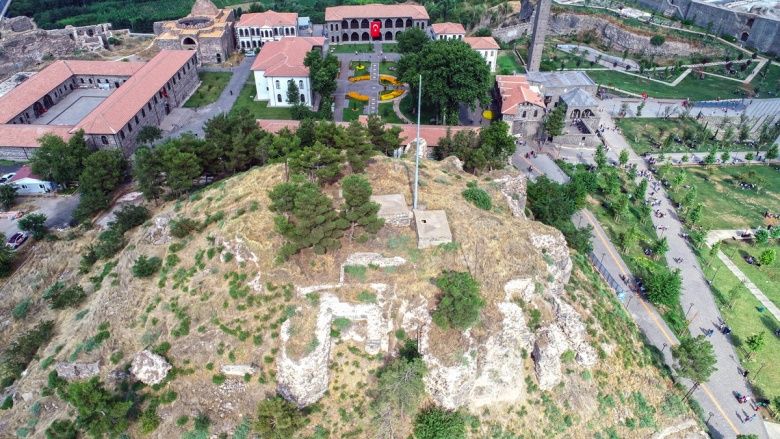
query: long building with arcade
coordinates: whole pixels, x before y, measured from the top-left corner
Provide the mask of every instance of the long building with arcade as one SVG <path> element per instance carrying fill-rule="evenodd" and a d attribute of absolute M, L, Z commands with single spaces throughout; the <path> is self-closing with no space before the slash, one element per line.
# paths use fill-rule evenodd
<path fill-rule="evenodd" d="M 424 6 L 412 4 L 369 4 L 365 5 L 350 5 L 327 7 L 325 14 L 325 30 L 329 43 L 334 44 L 353 42 L 388 41 L 395 41 L 398 34 L 412 27 L 417 27 L 427 32 L 430 22 L 430 18 Z"/>

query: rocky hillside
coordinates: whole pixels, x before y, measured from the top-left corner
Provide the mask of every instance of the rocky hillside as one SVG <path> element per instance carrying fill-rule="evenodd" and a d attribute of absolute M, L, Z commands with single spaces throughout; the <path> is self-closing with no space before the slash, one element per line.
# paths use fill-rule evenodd
<path fill-rule="evenodd" d="M 457 161 L 425 162 L 421 172 L 421 202 L 428 210 L 445 209 L 455 243 L 419 251 L 413 227 L 386 225 L 373 240 L 344 240 L 341 250 L 323 255 L 305 251 L 280 264 L 273 259 L 283 240 L 275 231 L 267 190 L 283 179 L 283 165 L 258 168 L 211 185 L 179 201 L 148 206 L 154 217 L 125 235 L 126 245 L 113 259 L 99 261 L 87 274 L 79 274 L 79 259 L 100 231 L 64 233 L 57 241 L 36 243 L 26 264 L 1 285 L 0 328 L 3 340 L 13 340 L 42 320 L 54 320 L 54 337 L 42 346 L 22 377 L 4 391 L 14 405 L 0 415 L 0 437 L 40 437 L 53 420 L 73 417 L 73 410 L 46 386 L 52 369 L 70 381 L 97 375 L 109 388 L 126 380 L 158 384 L 137 387 L 142 411 L 155 395 L 160 423 L 148 437 L 179 437 L 195 428 L 192 420 L 202 414 L 211 418 L 210 433 L 244 437 L 259 402 L 278 392 L 305 410 L 307 420 L 300 437 L 374 437 L 378 429 L 371 407 L 377 383 L 376 373 L 407 339 L 414 339 L 427 369 L 424 406 L 434 405 L 467 413 L 467 433 L 473 437 L 643 437 L 680 423 L 695 430 L 688 408 L 639 341 L 634 324 L 580 255 L 571 255 L 560 232 L 524 217 L 525 182 L 521 176 L 500 172 L 479 178 L 479 185 L 492 196 L 493 210 L 479 210 L 460 194 L 475 177 L 459 170 Z M 431 280 L 446 270 L 468 271 L 476 278 L 485 301 L 478 323 L 464 332 L 432 325 L 430 315 L 441 293 Z M 411 162 L 378 158 L 366 172 L 376 194 L 403 194 L 409 202 Z M 88 295 L 79 307 L 54 311 L 41 296 L 56 281 L 81 285 Z M 161 258 L 162 269 L 152 278 L 135 277 L 132 268 L 140 256 Z M 171 221 L 197 220 L 207 226 L 180 239 L 170 235 Z M 412 418 L 391 420 L 398 438 L 410 435 Z M 29 298 L 27 317 L 12 318 L 14 308 Z M 141 437 L 141 422 L 134 421 L 127 432 L 130 437 Z M 325 188 L 338 206 L 339 187 Z"/>

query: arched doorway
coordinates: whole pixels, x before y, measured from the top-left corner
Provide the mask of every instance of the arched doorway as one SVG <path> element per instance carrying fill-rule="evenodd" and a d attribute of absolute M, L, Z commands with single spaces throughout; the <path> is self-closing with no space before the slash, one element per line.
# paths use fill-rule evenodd
<path fill-rule="evenodd" d="M 392 23 L 393 23 L 392 19 L 389 19 L 389 18 L 385 20 L 385 27 L 388 28 L 392 27 Z"/>
<path fill-rule="evenodd" d="M 388 31 L 386 31 L 384 39 L 387 40 L 391 40 L 393 39 L 393 35 L 392 32 Z"/>
<path fill-rule="evenodd" d="M 34 113 L 36 118 L 46 112 L 46 110 L 43 105 L 39 102 L 35 102 L 33 106 Z"/>
<path fill-rule="evenodd" d="M 589 109 L 585 109 L 582 114 L 583 117 L 586 118 L 590 117 L 594 117 L 594 113 Z"/>
<path fill-rule="evenodd" d="M 396 28 L 400 28 L 403 27 L 403 20 L 399 18 L 395 20 L 395 26 Z"/>
<path fill-rule="evenodd" d="M 369 21 L 367 19 L 363 19 L 361 22 L 361 28 L 365 29 L 369 28 Z"/>
<path fill-rule="evenodd" d="M 341 27 L 342 29 L 346 29 L 349 28 L 349 22 L 348 24 L 347 20 L 342 20 Z"/>
<path fill-rule="evenodd" d="M 746 32 L 743 32 L 740 39 L 744 42 L 748 40 L 749 36 L 750 35 Z"/>
<path fill-rule="evenodd" d="M 411 27 L 412 25 L 412 21 L 411 19 L 407 19 L 406 22 L 406 27 Z"/>
<path fill-rule="evenodd" d="M 367 32 L 363 32 L 361 36 L 362 41 L 369 41 L 370 39 L 369 33 Z"/>
<path fill-rule="evenodd" d="M 353 41 L 359 41 L 359 36 L 357 32 L 353 32 L 351 35 L 350 40 Z"/>
<path fill-rule="evenodd" d="M 54 104 L 53 100 L 50 95 L 45 95 L 43 99 L 43 104 L 47 110 L 51 108 Z"/>
<path fill-rule="evenodd" d="M 188 50 L 192 50 L 196 49 L 197 45 L 197 42 L 191 37 L 185 37 L 182 41 L 182 47 Z"/>
<path fill-rule="evenodd" d="M 359 24 L 357 20 L 356 19 L 352 19 L 350 22 L 350 28 L 355 29 L 357 29 L 359 26 Z"/>
<path fill-rule="evenodd" d="M 580 110 L 578 109 L 574 109 L 571 113 L 571 117 L 572 119 L 576 119 L 580 118 Z"/>

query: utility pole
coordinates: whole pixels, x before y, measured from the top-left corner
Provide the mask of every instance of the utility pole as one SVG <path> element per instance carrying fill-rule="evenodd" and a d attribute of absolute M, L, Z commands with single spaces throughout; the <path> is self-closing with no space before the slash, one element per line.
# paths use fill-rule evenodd
<path fill-rule="evenodd" d="M 419 77 L 418 94 L 417 123 L 417 128 L 415 154 L 415 175 L 414 180 L 413 203 L 413 209 L 416 210 L 418 206 L 418 191 L 419 169 L 420 145 L 420 130 L 421 108 L 421 98 L 422 78 L 420 73 Z"/>

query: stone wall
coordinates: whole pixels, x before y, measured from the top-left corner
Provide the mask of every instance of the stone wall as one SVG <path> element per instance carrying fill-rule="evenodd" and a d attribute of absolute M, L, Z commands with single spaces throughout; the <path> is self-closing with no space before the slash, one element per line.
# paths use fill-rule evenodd
<path fill-rule="evenodd" d="M 19 161 L 28 161 L 36 148 L 9 147 L 0 147 L 0 159 L 6 160 Z"/>

